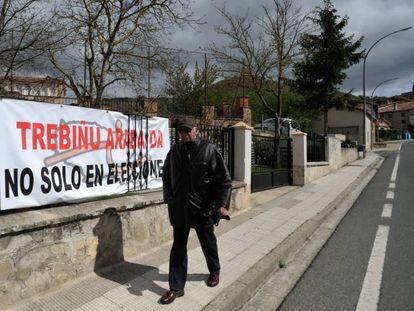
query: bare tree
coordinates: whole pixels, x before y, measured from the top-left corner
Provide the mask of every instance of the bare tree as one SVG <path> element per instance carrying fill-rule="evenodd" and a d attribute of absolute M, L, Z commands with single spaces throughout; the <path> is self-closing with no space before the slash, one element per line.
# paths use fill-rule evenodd
<path fill-rule="evenodd" d="M 223 16 L 226 22 L 224 25 L 220 25 L 215 28 L 217 33 L 227 38 L 228 42 L 225 46 L 220 47 L 215 44 L 209 46 L 209 50 L 214 54 L 218 61 L 222 63 L 224 67 L 228 66 L 232 67 L 231 70 L 238 70 L 240 74 L 246 76 L 252 89 L 256 94 L 265 108 L 270 113 L 274 113 L 273 105 L 268 100 L 265 94 L 271 84 L 273 71 L 276 67 L 276 60 L 272 49 L 268 39 L 263 32 L 254 31 L 254 22 L 247 14 L 243 16 L 236 16 L 231 14 L 224 8 L 217 8 L 219 13 Z"/>
<path fill-rule="evenodd" d="M 289 70 L 296 59 L 300 55 L 298 47 L 300 35 L 306 31 L 310 30 L 306 22 L 308 16 L 301 13 L 301 9 L 294 6 L 294 0 L 274 0 L 271 7 L 263 6 L 264 16 L 261 20 L 261 24 L 264 29 L 271 40 L 271 45 L 275 49 L 276 67 L 277 74 L 276 77 L 277 81 L 276 96 L 277 100 L 276 105 L 276 110 L 279 118 L 282 114 L 282 94 L 284 86 L 283 84 L 286 79 L 287 70 Z M 279 133 L 280 129 L 280 123 L 276 121 L 276 132 Z"/>
<path fill-rule="evenodd" d="M 192 13 L 189 8 L 188 1 L 180 0 L 119 0 L 115 1 L 99 0 L 65 0 L 62 6 L 58 7 L 56 13 L 56 32 L 61 36 L 67 35 L 67 39 L 58 46 L 48 49 L 48 58 L 56 71 L 64 79 L 66 84 L 80 100 L 91 99 L 92 106 L 99 104 L 106 89 L 120 81 L 141 81 L 140 77 L 145 77 L 142 71 L 146 69 L 145 63 L 154 57 L 158 51 L 154 49 L 150 50 L 145 45 L 154 43 L 173 26 L 194 22 L 191 19 Z"/>
<path fill-rule="evenodd" d="M 1 81 L 12 78 L 13 72 L 20 69 L 25 65 L 31 62 L 42 53 L 40 47 L 44 46 L 43 38 L 49 25 L 49 23 L 43 19 L 45 10 L 40 6 L 43 1 L 35 0 L 3 0 L 0 4 L 0 73 Z"/>
<path fill-rule="evenodd" d="M 273 0 L 273 7 L 263 7 L 263 17 L 249 18 L 248 14 L 241 16 L 232 15 L 224 8 L 218 8 L 219 13 L 223 16 L 226 22 L 225 26 L 216 26 L 216 32 L 228 39 L 227 44 L 221 48 L 213 44 L 209 48 L 221 62 L 239 65 L 240 73 L 248 77 L 252 89 L 258 97 L 263 106 L 275 119 L 275 155 L 278 163 L 280 163 L 280 150 L 279 146 L 280 130 L 280 124 L 279 119 L 282 114 L 282 101 L 283 83 L 286 78 L 286 73 L 297 55 L 297 49 L 299 36 L 305 29 L 306 16 L 302 15 L 300 9 L 294 9 L 293 0 Z M 269 93 L 277 99 L 275 103 L 270 102 Z"/>
<path fill-rule="evenodd" d="M 216 32 L 228 38 L 228 43 L 224 47 L 210 46 L 210 50 L 222 61 L 228 63 L 238 64 L 243 72 L 248 78 L 254 91 L 269 114 L 275 116 L 276 122 L 276 135 L 279 136 L 279 124 L 278 119 L 282 114 L 282 101 L 283 85 L 286 80 L 287 73 L 298 54 L 299 35 L 307 29 L 306 16 L 302 14 L 300 8 L 295 8 L 293 0 L 274 0 L 271 7 L 263 6 L 263 17 L 250 18 L 247 14 L 243 16 L 232 15 L 224 8 L 218 8 L 219 13 L 225 18 L 226 25 L 216 27 Z M 265 94 L 270 92 L 276 99 L 275 103 L 270 103 Z"/>

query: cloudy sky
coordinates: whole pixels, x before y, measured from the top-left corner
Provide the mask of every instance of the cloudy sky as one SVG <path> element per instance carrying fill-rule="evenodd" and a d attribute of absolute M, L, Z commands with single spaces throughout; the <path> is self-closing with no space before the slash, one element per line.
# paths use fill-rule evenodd
<path fill-rule="evenodd" d="M 407 27 L 414 26 L 414 0 L 333 0 L 333 4 L 341 16 L 348 15 L 349 23 L 346 32 L 350 34 L 355 34 L 355 37 L 364 36 L 363 47 L 368 48 L 380 37 L 395 30 Z M 375 86 L 385 80 L 398 78 L 398 80 L 385 84 L 376 90 L 375 95 L 390 96 L 410 91 L 414 83 L 414 28 L 408 31 L 396 34 L 380 42 L 370 53 L 366 63 L 367 77 L 367 95 L 370 95 Z M 199 16 L 203 16 L 206 23 L 197 30 L 179 30 L 171 38 L 169 45 L 179 48 L 194 50 L 200 47 L 204 47 L 213 42 L 219 43 L 223 41 L 214 31 L 214 25 L 220 24 L 224 21 L 217 13 L 214 5 L 220 7 L 225 4 L 228 10 L 236 14 L 243 14 L 248 10 L 250 15 L 257 16 L 262 14 L 261 5 L 271 5 L 272 0 L 194 0 L 193 11 Z M 347 70 L 348 78 L 342 87 L 343 92 L 353 89 L 354 94 L 362 94 L 362 62 Z M 302 8 L 304 12 L 310 12 L 315 6 L 322 5 L 322 0 L 296 0 L 296 4 Z"/>

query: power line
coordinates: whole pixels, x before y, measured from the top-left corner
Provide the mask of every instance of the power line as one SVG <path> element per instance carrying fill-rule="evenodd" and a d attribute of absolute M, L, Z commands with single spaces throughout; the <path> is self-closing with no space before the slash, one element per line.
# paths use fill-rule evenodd
<path fill-rule="evenodd" d="M 9 30 L 10 33 L 14 32 L 15 33 L 23 33 L 23 35 L 43 35 L 51 37 L 55 37 L 57 39 L 62 39 L 62 40 L 66 38 L 80 41 L 79 45 L 83 45 L 83 43 L 87 37 L 87 36 L 78 35 L 66 34 L 59 35 L 53 32 L 43 31 L 36 32 L 28 30 L 12 29 L 14 30 Z M 172 51 L 180 53 L 187 53 L 205 55 L 216 55 L 212 52 L 206 51 L 199 48 L 195 50 L 190 50 L 179 48 L 168 47 L 157 45 L 153 45 L 146 43 L 141 45 L 144 50 L 149 48 L 159 50 Z M 134 47 L 138 47 L 140 44 L 129 42 L 124 42 L 121 44 Z"/>

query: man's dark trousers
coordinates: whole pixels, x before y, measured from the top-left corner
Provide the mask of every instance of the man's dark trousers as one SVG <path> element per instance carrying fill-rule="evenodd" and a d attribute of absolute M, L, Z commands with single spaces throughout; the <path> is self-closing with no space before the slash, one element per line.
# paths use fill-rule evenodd
<path fill-rule="evenodd" d="M 174 240 L 170 255 L 169 282 L 170 290 L 178 291 L 184 289 L 187 277 L 187 245 L 190 228 L 188 227 L 173 227 Z M 208 269 L 210 273 L 215 273 L 220 271 L 220 267 L 217 246 L 217 241 L 214 232 L 213 225 L 200 224 L 200 225 L 193 226 L 196 232 L 205 257 L 207 262 Z"/>

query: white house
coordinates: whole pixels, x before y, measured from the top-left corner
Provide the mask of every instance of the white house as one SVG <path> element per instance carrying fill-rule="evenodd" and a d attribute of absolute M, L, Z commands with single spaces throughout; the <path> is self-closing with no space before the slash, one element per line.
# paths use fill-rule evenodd
<path fill-rule="evenodd" d="M 358 107 L 353 110 L 331 108 L 328 112 L 328 134 L 342 134 L 352 141 L 358 141 L 358 145 L 363 143 L 363 108 Z M 366 149 L 371 150 L 371 141 L 374 140 L 372 126 L 373 128 L 373 123 L 371 121 L 371 106 L 367 104 L 367 114 L 365 118 L 366 122 Z M 323 134 L 324 130 L 324 118 L 322 113 L 318 118 L 312 121 L 311 126 L 313 131 L 319 134 Z"/>

